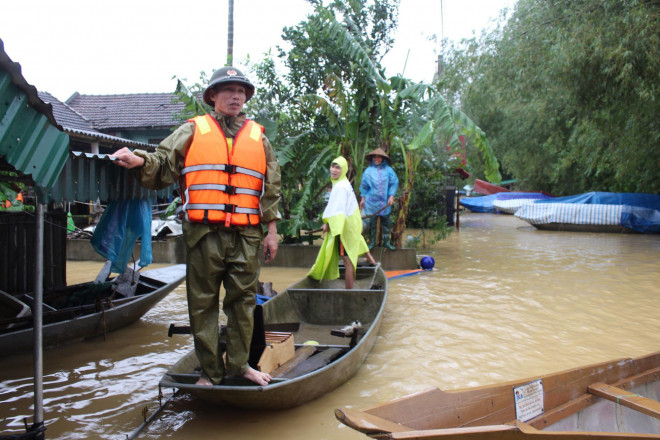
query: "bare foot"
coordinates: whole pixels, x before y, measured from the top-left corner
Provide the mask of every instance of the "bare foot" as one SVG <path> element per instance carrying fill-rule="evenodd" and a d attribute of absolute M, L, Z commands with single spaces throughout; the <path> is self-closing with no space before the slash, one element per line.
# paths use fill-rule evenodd
<path fill-rule="evenodd" d="M 207 379 L 203 377 L 199 377 L 201 378 L 195 383 L 195 385 L 208 386 L 212 386 L 213 384 Z"/>
<path fill-rule="evenodd" d="M 270 382 L 272 378 L 270 374 L 261 372 L 254 369 L 248 366 L 248 369 L 243 373 L 243 377 L 259 385 L 265 386 Z"/>

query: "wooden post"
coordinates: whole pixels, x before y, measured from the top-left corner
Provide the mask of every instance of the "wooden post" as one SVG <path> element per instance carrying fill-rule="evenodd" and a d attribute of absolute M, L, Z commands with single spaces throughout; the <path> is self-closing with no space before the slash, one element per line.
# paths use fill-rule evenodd
<path fill-rule="evenodd" d="M 233 25 L 233 20 L 234 0 L 228 0 L 228 30 L 227 53 L 227 65 L 229 66 L 233 65 L 233 32 L 234 34 Z"/>
<path fill-rule="evenodd" d="M 34 361 L 34 424 L 38 425 L 42 424 L 44 420 L 43 405 L 43 351 L 42 347 L 43 339 L 43 317 L 42 313 L 43 307 L 43 265 L 44 223 L 44 214 L 46 209 L 46 205 L 37 200 L 36 207 L 35 243 L 36 241 L 35 258 L 34 290 L 33 319 L 34 349 L 33 347 Z"/>
<path fill-rule="evenodd" d="M 456 214 L 456 218 L 455 222 L 456 230 L 459 231 L 459 208 L 460 206 L 459 201 L 460 197 L 460 193 L 457 187 L 456 192 L 456 206 L 455 210 Z"/>

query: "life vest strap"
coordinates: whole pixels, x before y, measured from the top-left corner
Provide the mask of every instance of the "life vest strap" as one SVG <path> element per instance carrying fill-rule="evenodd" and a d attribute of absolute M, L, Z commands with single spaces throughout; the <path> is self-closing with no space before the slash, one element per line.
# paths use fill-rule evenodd
<path fill-rule="evenodd" d="M 215 190 L 224 192 L 231 195 L 243 194 L 248 195 L 252 195 L 257 197 L 261 196 L 262 192 L 260 191 L 230 185 L 218 184 L 193 184 L 188 189 L 189 191 L 204 190 Z"/>
<path fill-rule="evenodd" d="M 229 164 L 201 164 L 199 165 L 194 165 L 183 168 L 181 172 L 182 176 L 190 172 L 211 170 L 212 171 L 223 171 L 229 174 L 245 174 L 250 176 L 255 177 L 261 180 L 265 180 L 265 176 L 261 173 L 257 171 L 247 168 L 233 165 Z"/>
<path fill-rule="evenodd" d="M 209 210 L 222 211 L 228 213 L 248 214 L 259 215 L 260 213 L 259 209 L 237 207 L 236 205 L 230 204 L 187 204 L 186 211 L 199 210 Z"/>

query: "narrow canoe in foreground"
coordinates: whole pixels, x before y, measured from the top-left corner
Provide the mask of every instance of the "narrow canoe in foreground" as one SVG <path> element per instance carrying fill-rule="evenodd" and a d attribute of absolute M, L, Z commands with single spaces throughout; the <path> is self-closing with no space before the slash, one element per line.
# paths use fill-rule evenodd
<path fill-rule="evenodd" d="M 616 438 L 639 439 L 660 439 L 660 352 L 634 359 L 626 358 L 518 381 L 446 392 L 435 388 L 391 401 L 362 411 L 347 408 L 335 409 L 335 415 L 339 421 L 356 430 L 378 439 L 522 439 L 526 438 L 595 440 Z"/>
<path fill-rule="evenodd" d="M 355 375 L 375 343 L 382 320 L 387 294 L 387 279 L 381 267 L 377 266 L 357 266 L 355 288 L 347 291 L 342 279 L 319 282 L 308 278 L 301 280 L 264 303 L 262 307 L 264 327 L 267 341 L 269 335 L 289 335 L 293 356 L 272 370 L 273 381 L 265 386 L 259 386 L 243 379 L 226 379 L 224 384 L 214 386 L 200 386 L 194 385 L 200 375 L 198 361 L 193 350 L 184 356 L 161 379 L 160 386 L 177 388 L 203 400 L 216 404 L 252 409 L 280 409 L 293 407 L 310 401 L 336 388 Z M 353 325 L 357 320 L 361 328 L 353 333 Z M 290 332 L 268 331 L 289 327 Z M 316 345 L 305 345 L 312 340 Z"/>

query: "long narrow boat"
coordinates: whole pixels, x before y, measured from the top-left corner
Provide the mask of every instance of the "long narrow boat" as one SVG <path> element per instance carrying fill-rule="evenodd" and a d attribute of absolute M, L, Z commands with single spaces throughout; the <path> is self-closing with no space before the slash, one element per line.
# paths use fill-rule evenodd
<path fill-rule="evenodd" d="M 182 282 L 186 273 L 184 263 L 163 268 L 137 272 L 130 270 L 114 279 L 105 281 L 110 268 L 107 264 L 101 281 L 78 284 L 43 293 L 43 347 L 47 348 L 64 345 L 100 336 L 126 326 L 136 321 Z M 6 311 L 13 310 L 22 310 L 11 317 L 6 314 L 0 315 L 0 353 L 6 355 L 31 351 L 33 347 L 33 319 L 29 309 L 34 298 L 26 294 L 16 296 L 4 294 L 0 298 L 0 308 Z M 10 308 L 10 301 L 15 304 Z"/>
<path fill-rule="evenodd" d="M 551 440 L 593 440 L 621 438 L 634 439 L 660 439 L 660 351 L 640 358 L 627 358 L 586 366 L 549 375 L 489 386 L 447 391 L 435 388 L 385 403 L 362 411 L 345 408 L 334 410 L 337 419 L 352 428 L 377 439 L 524 439 L 541 438 Z"/>
<path fill-rule="evenodd" d="M 612 232 L 619 233 L 628 232 L 651 233 L 660 233 L 660 194 L 630 193 L 590 192 L 571 196 L 558 198 L 538 200 L 534 203 L 523 206 L 515 212 L 516 216 L 532 225 L 538 229 L 579 232 Z"/>
<path fill-rule="evenodd" d="M 199 363 L 193 350 L 188 353 L 166 372 L 160 382 L 160 386 L 177 388 L 203 400 L 216 404 L 252 409 L 282 409 L 296 406 L 312 400 L 336 388 L 355 375 L 375 343 L 382 319 L 387 295 L 388 281 L 380 265 L 372 266 L 358 266 L 354 288 L 346 291 L 343 279 L 319 282 L 306 277 L 265 302 L 261 307 L 266 338 L 273 335 L 283 336 L 292 347 L 292 354 L 272 371 L 273 380 L 267 386 L 259 386 L 244 379 L 226 379 L 223 384 L 215 386 L 198 386 L 194 384 L 200 376 Z M 262 360 L 265 351 L 277 346 L 271 343 L 260 355 Z M 290 331 L 277 332 L 278 328 Z"/>

